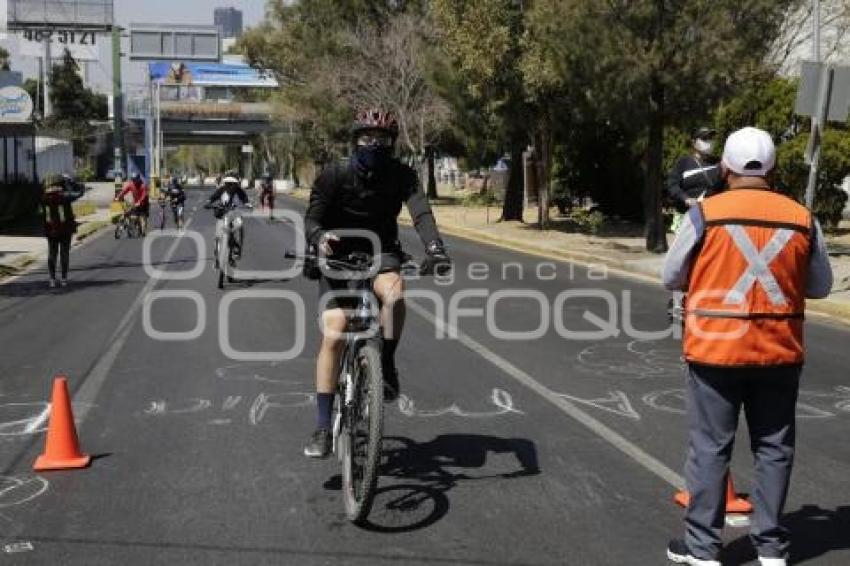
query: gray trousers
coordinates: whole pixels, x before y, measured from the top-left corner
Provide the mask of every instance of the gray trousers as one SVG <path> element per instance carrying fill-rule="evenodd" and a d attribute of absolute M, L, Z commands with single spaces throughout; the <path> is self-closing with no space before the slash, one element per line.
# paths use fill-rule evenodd
<path fill-rule="evenodd" d="M 801 370 L 800 366 L 759 368 L 718 368 L 691 364 L 688 369 L 687 386 L 687 399 L 689 431 L 689 447 L 685 470 L 687 488 L 690 493 L 690 502 L 685 518 L 687 548 L 694 557 L 706 560 L 716 560 L 722 547 L 721 532 L 724 524 L 726 483 L 740 411 L 743 407 L 749 430 L 751 450 L 755 461 L 754 483 L 751 495 L 754 511 L 751 532 L 751 539 L 760 556 L 778 558 L 788 556 L 788 532 L 780 523 L 793 464 L 795 437 L 795 410 Z"/>

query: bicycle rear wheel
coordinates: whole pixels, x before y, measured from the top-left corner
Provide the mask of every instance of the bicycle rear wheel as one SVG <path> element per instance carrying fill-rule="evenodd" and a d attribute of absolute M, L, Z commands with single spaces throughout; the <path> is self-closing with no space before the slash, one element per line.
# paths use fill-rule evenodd
<path fill-rule="evenodd" d="M 128 237 L 133 238 L 138 238 L 142 236 L 142 232 L 140 220 L 136 216 L 130 219 L 127 230 Z"/>
<path fill-rule="evenodd" d="M 346 407 L 340 437 L 340 451 L 343 483 L 342 490 L 347 517 L 354 523 L 362 523 L 370 512 L 376 490 L 383 432 L 383 381 L 381 363 L 380 346 L 376 340 L 370 340 L 361 346 L 355 355 L 352 379 L 354 384 L 354 395 L 350 406 Z"/>

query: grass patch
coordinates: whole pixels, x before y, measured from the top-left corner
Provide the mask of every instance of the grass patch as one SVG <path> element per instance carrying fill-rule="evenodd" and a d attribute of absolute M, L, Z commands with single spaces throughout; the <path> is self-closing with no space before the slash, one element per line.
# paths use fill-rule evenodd
<path fill-rule="evenodd" d="M 77 217 L 84 217 L 93 214 L 97 212 L 97 208 L 94 203 L 88 202 L 76 202 L 72 204 L 73 213 Z"/>
<path fill-rule="evenodd" d="M 81 225 L 78 230 L 76 237 L 79 242 L 89 237 L 101 229 L 111 225 L 111 221 L 93 221 Z"/>

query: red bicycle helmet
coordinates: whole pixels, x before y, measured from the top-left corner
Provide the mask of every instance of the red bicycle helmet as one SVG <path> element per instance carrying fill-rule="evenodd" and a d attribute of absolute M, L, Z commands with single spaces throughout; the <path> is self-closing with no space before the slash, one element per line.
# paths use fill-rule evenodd
<path fill-rule="evenodd" d="M 399 126 L 396 118 L 391 112 L 376 108 L 369 108 L 357 112 L 352 128 L 352 134 L 355 136 L 364 131 L 369 130 L 380 130 L 390 133 L 395 139 L 399 134 Z"/>

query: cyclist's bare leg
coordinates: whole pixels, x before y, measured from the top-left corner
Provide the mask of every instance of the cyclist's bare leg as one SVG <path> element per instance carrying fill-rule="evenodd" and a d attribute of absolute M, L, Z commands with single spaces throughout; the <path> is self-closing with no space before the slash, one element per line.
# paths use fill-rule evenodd
<path fill-rule="evenodd" d="M 322 314 L 322 342 L 317 360 L 316 377 L 317 393 L 335 393 L 338 377 L 337 373 L 345 343 L 343 335 L 346 329 L 347 319 L 343 309 L 338 308 L 326 310 Z"/>
<path fill-rule="evenodd" d="M 376 276 L 373 286 L 374 292 L 381 304 L 380 319 L 385 340 L 398 340 L 402 332 L 406 314 L 406 310 L 403 298 L 405 286 L 404 281 L 400 274 L 395 272 L 386 272 Z"/>
<path fill-rule="evenodd" d="M 400 392 L 398 374 L 395 364 L 395 354 L 403 328 L 406 312 L 403 296 L 404 290 L 404 281 L 399 273 L 388 272 L 377 275 L 373 285 L 374 292 L 381 304 L 380 319 L 383 335 L 383 347 L 381 351 L 384 382 L 385 382 L 384 395 L 385 401 L 391 401 L 397 398 Z"/>

